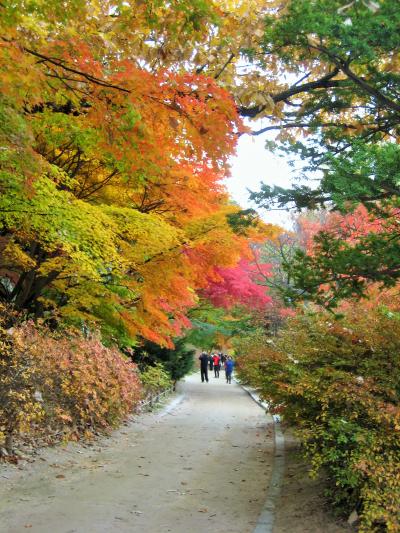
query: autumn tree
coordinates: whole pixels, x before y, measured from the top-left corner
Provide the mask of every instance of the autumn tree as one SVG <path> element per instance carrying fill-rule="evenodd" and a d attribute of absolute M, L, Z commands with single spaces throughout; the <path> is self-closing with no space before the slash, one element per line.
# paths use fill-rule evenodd
<path fill-rule="evenodd" d="M 286 98 L 279 113 L 271 113 L 270 122 L 262 131 L 280 131 L 274 146 L 304 160 L 304 169 L 309 176 L 318 169 L 323 174 L 318 186 L 296 185 L 289 189 L 265 185 L 250 197 L 261 206 L 267 208 L 317 209 L 323 207 L 343 212 L 350 212 L 362 203 L 371 214 L 371 230 L 361 238 L 353 238 L 349 232 L 342 238 L 333 232 L 323 232 L 317 235 L 312 259 L 299 250 L 290 272 L 297 286 L 291 297 L 301 295 L 313 299 L 327 283 L 333 292 L 331 303 L 346 296 L 363 294 L 368 283 L 378 281 L 387 286 L 393 285 L 398 278 L 397 266 L 399 257 L 397 224 L 399 151 L 395 142 L 398 137 L 398 117 L 399 109 L 397 87 L 399 43 L 397 37 L 400 22 L 396 1 L 310 2 L 305 0 L 301 2 L 287 2 L 284 9 L 266 17 L 266 28 L 263 46 L 267 73 L 270 62 L 275 61 L 291 80 L 296 75 L 297 81 L 287 88 Z M 251 116 L 259 116 L 267 107 L 260 104 L 251 108 Z M 378 236 L 374 228 L 376 217 L 382 220 Z M 278 96 L 277 105 L 280 95 L 271 93 L 272 100 Z M 242 113 L 249 115 L 249 110 L 241 109 Z"/>
<path fill-rule="evenodd" d="M 68 1 L 61 11 L 58 3 L 2 3 L 2 44 L 0 61 L 2 76 L 2 161 L 0 213 L 0 298 L 28 315 L 60 317 L 83 327 L 88 322 L 100 326 L 107 341 L 131 346 L 136 337 L 167 344 L 189 324 L 185 314 L 197 301 L 196 291 L 207 286 L 217 267 L 233 268 L 248 251 L 247 238 L 264 231 L 255 219 L 246 232 L 236 230 L 229 217 L 240 216 L 240 208 L 230 205 L 222 183 L 228 172 L 228 161 L 242 127 L 233 98 L 210 77 L 190 67 L 189 59 L 195 47 L 221 23 L 221 11 L 212 3 L 175 1 L 166 8 L 162 2 L 112 2 L 94 1 L 82 6 Z M 177 41 L 187 43 L 181 51 Z"/>
<path fill-rule="evenodd" d="M 257 53 L 253 63 L 264 69 L 261 76 L 273 104 L 282 108 L 275 118 L 271 112 L 271 118 L 277 124 L 267 126 L 264 131 L 275 129 L 286 132 L 294 140 L 292 130 L 314 134 L 310 140 L 310 154 L 318 155 L 317 136 L 321 136 L 330 147 L 330 151 L 341 149 L 352 136 L 359 135 L 366 141 L 384 139 L 397 132 L 398 98 L 396 83 L 398 67 L 397 56 L 399 45 L 397 37 L 400 21 L 396 2 L 392 0 L 346 2 L 342 0 L 287 1 L 278 9 L 273 5 L 265 18 L 265 32 L 262 43 L 262 53 Z M 266 111 L 268 104 L 240 109 L 244 115 L 254 117 Z M 294 145 L 295 150 L 302 148 L 305 155 L 306 145 Z M 276 79 L 279 70 L 285 74 L 280 80 Z M 270 83 L 280 84 L 280 92 Z M 286 136 L 282 133 L 280 138 L 283 142 Z M 286 79 L 294 82 L 284 84 Z"/>

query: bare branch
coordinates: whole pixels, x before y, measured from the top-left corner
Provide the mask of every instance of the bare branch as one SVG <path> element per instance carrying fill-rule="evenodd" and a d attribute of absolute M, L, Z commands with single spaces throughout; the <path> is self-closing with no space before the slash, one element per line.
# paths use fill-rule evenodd
<path fill-rule="evenodd" d="M 334 70 L 321 78 L 317 80 L 300 85 L 295 84 L 286 90 L 271 96 L 272 100 L 276 103 L 283 101 L 285 101 L 292 96 L 318 88 L 331 88 L 343 85 L 346 80 L 336 80 L 332 79 L 341 71 L 337 66 Z M 238 110 L 240 114 L 245 117 L 253 118 L 266 109 L 267 105 L 259 105 L 248 108 L 240 106 Z"/>

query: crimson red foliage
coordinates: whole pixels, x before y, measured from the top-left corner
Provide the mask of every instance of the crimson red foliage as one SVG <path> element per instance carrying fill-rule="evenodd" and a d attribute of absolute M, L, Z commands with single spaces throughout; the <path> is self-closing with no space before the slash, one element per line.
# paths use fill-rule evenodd
<path fill-rule="evenodd" d="M 203 293 L 215 306 L 229 308 L 236 304 L 240 304 L 249 307 L 262 310 L 273 300 L 268 296 L 266 287 L 257 283 L 262 281 L 263 277 L 270 275 L 270 264 L 260 264 L 256 266 L 246 259 L 242 259 L 235 268 L 215 268 L 215 280 L 210 280 L 209 285 Z"/>

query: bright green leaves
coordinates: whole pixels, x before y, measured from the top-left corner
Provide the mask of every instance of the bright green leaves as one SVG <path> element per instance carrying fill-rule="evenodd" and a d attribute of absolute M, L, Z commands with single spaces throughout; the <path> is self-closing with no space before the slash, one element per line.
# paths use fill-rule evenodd
<path fill-rule="evenodd" d="M 295 208 L 299 211 L 304 208 L 315 209 L 326 207 L 344 212 L 353 210 L 360 203 L 384 217 L 384 205 L 393 205 L 400 193 L 400 150 L 398 144 L 388 143 L 382 143 L 370 146 L 360 141 L 354 141 L 344 154 L 333 155 L 328 152 L 324 157 L 323 164 L 323 174 L 318 187 L 312 188 L 305 185 L 295 185 L 290 189 L 286 189 L 276 186 L 272 187 L 263 184 L 260 191 L 251 193 L 251 199 L 261 206 L 267 208 Z"/>
<path fill-rule="evenodd" d="M 294 65 L 295 50 L 300 60 L 307 60 L 306 46 L 310 48 L 309 53 L 319 54 L 316 48 L 320 47 L 324 58 L 330 62 L 338 58 L 373 67 L 375 60 L 379 63 L 381 55 L 390 51 L 398 46 L 396 35 L 400 23 L 400 19 L 396 3 L 391 0 L 381 1 L 377 10 L 372 10 L 363 2 L 348 3 L 340 1 L 320 0 L 315 1 L 303 0 L 299 2 L 289 2 L 287 9 L 276 17 L 266 17 L 265 47 L 269 51 L 276 51 L 281 47 L 288 52 L 285 58 L 290 64 Z"/>
<path fill-rule="evenodd" d="M 76 286 L 82 284 L 82 298 L 87 291 L 88 283 L 93 286 L 97 283 L 103 286 L 103 291 L 115 284 L 121 283 L 129 273 L 139 269 L 154 257 L 180 245 L 181 241 L 180 234 L 156 215 L 144 214 L 132 209 L 92 205 L 76 198 L 68 191 L 59 189 L 53 180 L 45 176 L 35 181 L 31 193 L 2 194 L 0 208 L 0 226 L 3 234 L 13 236 L 9 243 L 20 243 L 17 251 L 8 250 L 7 267 L 16 273 L 21 274 L 32 267 L 36 277 L 53 282 L 57 293 L 73 294 L 75 300 L 77 297 Z M 96 305 L 95 299 L 92 306 L 86 301 L 84 306 L 87 310 Z M 46 282 L 41 290 L 48 288 Z M 36 243 L 33 251 L 31 243 Z M 134 284 L 131 289 L 134 293 Z"/>

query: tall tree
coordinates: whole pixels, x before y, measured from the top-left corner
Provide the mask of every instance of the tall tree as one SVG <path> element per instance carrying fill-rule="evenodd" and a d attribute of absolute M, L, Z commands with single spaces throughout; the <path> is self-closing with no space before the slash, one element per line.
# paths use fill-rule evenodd
<path fill-rule="evenodd" d="M 222 182 L 228 171 L 228 158 L 233 153 L 238 133 L 243 129 L 231 96 L 202 72 L 185 71 L 185 54 L 178 58 L 178 41 L 187 42 L 188 51 L 218 24 L 218 11 L 213 3 L 174 1 L 167 6 L 162 2 L 113 2 L 94 0 L 86 4 L 70 0 L 61 6 L 56 2 L 3 2 L 0 7 L 2 17 L 0 59 L 2 94 L 0 101 L 2 144 L 0 186 L 1 299 L 12 303 L 17 309 L 38 316 L 55 313 L 81 324 L 86 321 L 97 322 L 109 338 L 129 345 L 137 335 L 166 345 L 187 324 L 186 311 L 197 302 L 196 290 L 205 286 L 215 266 L 235 267 L 247 247 L 245 235 L 236 234 L 227 217 L 241 210 L 229 204 Z M 254 234 L 265 229 L 250 228 Z"/>
<path fill-rule="evenodd" d="M 287 2 L 283 9 L 267 17 L 264 43 L 265 69 L 274 60 L 291 80 L 297 74 L 298 80 L 288 88 L 280 113 L 270 114 L 271 123 L 261 131 L 276 130 L 280 131 L 275 145 L 305 161 L 304 168 L 308 174 L 319 169 L 324 174 L 318 186 L 296 185 L 289 189 L 265 185 L 250 197 L 260 205 L 267 208 L 314 209 L 324 207 L 349 213 L 362 203 L 371 214 L 370 230 L 356 239 L 349 230 L 345 237 L 333 231 L 324 231 L 317 235 L 312 257 L 300 251 L 289 269 L 296 286 L 291 298 L 300 295 L 323 302 L 316 294 L 325 294 L 323 288 L 327 282 L 333 290 L 329 305 L 337 303 L 337 299 L 351 295 L 362 295 L 369 282 L 377 281 L 389 287 L 398 280 L 399 238 L 397 229 L 399 154 L 397 146 L 400 105 L 398 87 L 399 71 L 398 59 L 400 44 L 398 37 L 400 19 L 396 2 L 389 0 L 343 2 L 311 1 L 306 0 L 299 2 Z M 244 115 L 260 116 L 267 107 L 260 105 L 241 110 Z M 377 217 L 382 220 L 378 233 L 374 221 Z"/>

